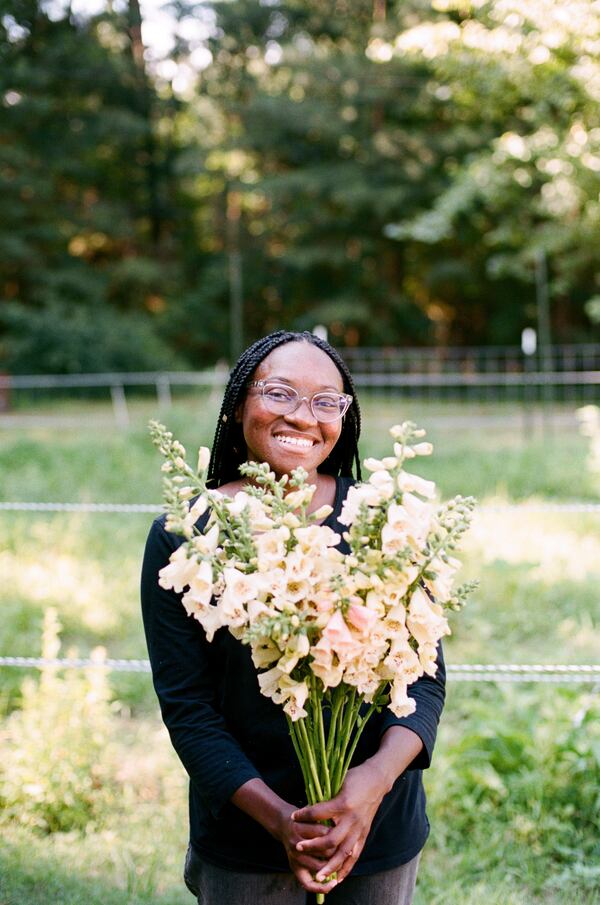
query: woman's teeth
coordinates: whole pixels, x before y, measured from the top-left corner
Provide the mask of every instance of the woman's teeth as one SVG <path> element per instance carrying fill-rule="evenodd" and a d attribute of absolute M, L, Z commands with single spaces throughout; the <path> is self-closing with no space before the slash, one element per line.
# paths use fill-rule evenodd
<path fill-rule="evenodd" d="M 287 436 L 279 435 L 274 438 L 281 444 L 287 446 L 291 446 L 299 448 L 310 448 L 314 445 L 314 441 L 309 439 L 295 438 Z"/>

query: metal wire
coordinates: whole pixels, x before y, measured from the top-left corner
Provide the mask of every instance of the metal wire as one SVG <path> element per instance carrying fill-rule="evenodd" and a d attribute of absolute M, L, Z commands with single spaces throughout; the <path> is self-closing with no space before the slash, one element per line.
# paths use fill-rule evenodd
<path fill-rule="evenodd" d="M 0 511 L 49 512 L 123 513 L 151 513 L 158 514 L 164 510 L 161 503 L 152 504 L 53 502 L 44 502 L 0 501 Z M 528 513 L 564 512 L 600 514 L 600 503 L 590 503 L 581 501 L 539 503 L 490 504 L 476 507 L 475 515 L 491 512 L 511 512 L 516 511 Z"/>
<path fill-rule="evenodd" d="M 159 513 L 163 510 L 161 504 L 88 503 L 38 502 L 8 502 L 0 502 L 0 511 L 78 512 L 101 513 Z"/>
<path fill-rule="evenodd" d="M 600 682 L 600 665 L 540 664 L 451 664 L 446 667 L 449 677 L 456 681 L 485 682 L 525 682 L 566 684 Z M 139 659 L 124 659 L 16 657 L 0 657 L 0 666 L 23 668 L 45 668 L 78 669 L 101 668 L 117 672 L 130 672 L 147 673 L 151 672 L 149 660 Z"/>

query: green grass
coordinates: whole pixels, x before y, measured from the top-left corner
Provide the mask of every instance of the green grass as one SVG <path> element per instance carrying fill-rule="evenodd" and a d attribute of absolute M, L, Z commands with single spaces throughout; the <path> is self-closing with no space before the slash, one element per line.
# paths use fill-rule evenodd
<path fill-rule="evenodd" d="M 427 776 L 433 832 L 424 854 L 415 905 L 534 905 L 563 903 L 566 897 L 582 905 L 600 905 L 599 853 L 590 847 L 599 832 L 579 823 L 568 802 L 598 778 L 598 739 L 588 751 L 591 729 L 574 726 L 590 698 L 587 688 L 476 685 L 452 683 L 433 768 Z M 598 662 L 600 650 L 600 546 L 597 515 L 535 512 L 525 506 L 503 511 L 504 503 L 600 499 L 597 479 L 586 471 L 586 443 L 574 432 L 525 433 L 520 428 L 436 429 L 436 416 L 464 418 L 465 408 L 377 400 L 364 406 L 363 455 L 379 455 L 389 448 L 385 426 L 408 416 L 428 427 L 436 446 L 432 460 L 418 460 L 418 472 L 437 481 L 443 495 L 475 494 L 483 505 L 464 546 L 464 577 L 479 577 L 481 586 L 454 625 L 446 649 L 449 662 Z M 0 905 L 179 905 L 192 900 L 181 882 L 187 819 L 183 775 L 160 724 L 149 676 L 113 673 L 110 678 L 113 699 L 122 703 L 112 714 L 115 780 L 123 796 L 88 832 L 43 834 L 3 820 L 0 856 Z M 0 513 L 0 604 L 3 616 L 0 654 L 38 655 L 43 617 L 48 605 L 56 608 L 63 626 L 62 653 L 75 648 L 83 655 L 103 644 L 111 657 L 146 657 L 138 604 L 139 568 L 150 515 L 4 513 Z M 151 398 L 131 405 L 132 426 L 125 432 L 110 426 L 111 407 L 105 403 L 50 406 L 44 414 L 85 414 L 93 418 L 85 427 L 27 428 L 0 431 L 0 500 L 151 502 L 160 504 L 159 459 L 148 440 L 145 421 L 158 413 Z M 181 400 L 163 420 L 190 449 L 211 441 L 215 402 L 192 394 Z M 20 705 L 21 670 L 0 671 L 0 711 L 5 717 Z M 518 756 L 500 760 L 497 746 Z"/>

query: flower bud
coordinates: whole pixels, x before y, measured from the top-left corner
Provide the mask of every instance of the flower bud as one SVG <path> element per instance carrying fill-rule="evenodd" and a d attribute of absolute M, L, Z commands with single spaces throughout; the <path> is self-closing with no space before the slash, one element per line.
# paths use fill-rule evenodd
<path fill-rule="evenodd" d="M 210 449 L 203 446 L 199 448 L 198 456 L 197 471 L 199 473 L 205 472 L 208 467 L 210 460 Z"/>
<path fill-rule="evenodd" d="M 433 447 L 431 443 L 427 442 L 423 442 L 416 444 L 412 447 L 415 454 L 418 455 L 429 455 L 433 452 Z"/>
<path fill-rule="evenodd" d="M 312 517 L 316 520 L 326 519 L 331 513 L 334 508 L 327 504 L 325 504 L 312 513 Z"/>

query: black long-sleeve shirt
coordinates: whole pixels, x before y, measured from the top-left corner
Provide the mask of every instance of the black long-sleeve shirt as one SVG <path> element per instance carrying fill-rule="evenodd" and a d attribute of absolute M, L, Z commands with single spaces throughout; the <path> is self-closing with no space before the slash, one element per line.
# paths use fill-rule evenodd
<path fill-rule="evenodd" d="M 290 870 L 283 846 L 260 825 L 230 802 L 231 795 L 248 780 L 259 777 L 282 798 L 299 807 L 306 803 L 301 774 L 291 742 L 283 709 L 261 694 L 248 646 L 233 638 L 227 629 L 220 629 L 209 644 L 199 622 L 186 614 L 179 594 L 159 587 L 157 574 L 184 539 L 165 530 L 165 516 L 155 519 L 147 540 L 141 580 L 142 610 L 155 690 L 173 744 L 189 776 L 190 843 L 202 858 L 224 868 L 262 872 Z M 445 697 L 445 669 L 440 646 L 436 677 L 424 676 L 408 688 L 417 703 L 414 714 L 399 719 L 387 708 L 371 717 L 358 744 L 352 764 L 361 763 L 376 752 L 383 734 L 391 725 L 407 726 L 421 738 L 424 748 L 382 801 L 353 874 L 372 874 L 410 861 L 421 849 L 429 833 L 421 771 L 430 764 L 438 723 Z M 338 478 L 334 510 L 325 523 L 341 535 L 346 528 L 336 521 L 352 478 Z M 344 540 L 338 547 L 347 553 Z M 206 523 L 206 513 L 197 524 Z"/>

